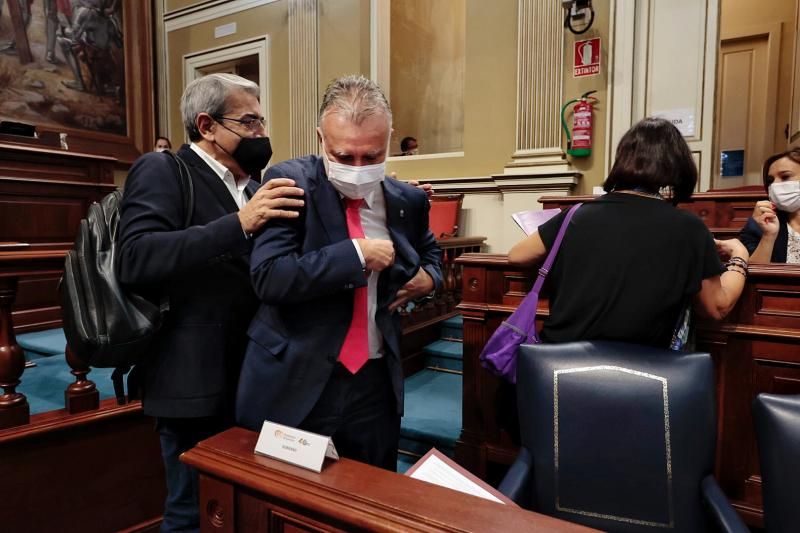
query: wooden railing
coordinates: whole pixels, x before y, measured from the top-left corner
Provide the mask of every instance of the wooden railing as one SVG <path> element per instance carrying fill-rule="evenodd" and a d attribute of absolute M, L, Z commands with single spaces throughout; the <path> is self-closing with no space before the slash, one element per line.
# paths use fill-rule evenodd
<path fill-rule="evenodd" d="M 410 375 L 422 369 L 424 365 L 423 347 L 439 338 L 439 323 L 458 314 L 456 307 L 461 300 L 462 266 L 455 260 L 464 253 L 477 253 L 482 250 L 485 237 L 477 236 L 475 237 L 457 237 L 442 239 L 437 241 L 442 250 L 443 288 L 435 294 L 433 299 L 416 306 L 411 311 L 401 310 L 401 316 L 403 332 L 401 339 L 401 354 L 405 376 Z"/>
<path fill-rule="evenodd" d="M 63 250 L 28 251 L 24 245 L 15 245 L 6 242 L 0 250 L 0 386 L 3 390 L 0 396 L 0 430 L 30 423 L 30 410 L 26 396 L 17 390 L 22 381 L 25 368 L 25 358 L 22 348 L 17 344 L 14 329 L 12 307 L 16 298 L 19 277 L 29 274 L 33 270 L 42 274 L 59 276 L 63 270 L 65 254 Z M 86 377 L 91 370 L 65 346 L 66 361 L 77 381 L 70 384 L 65 391 L 65 409 L 72 414 L 98 409 L 99 405 L 99 394 L 94 383 Z"/>

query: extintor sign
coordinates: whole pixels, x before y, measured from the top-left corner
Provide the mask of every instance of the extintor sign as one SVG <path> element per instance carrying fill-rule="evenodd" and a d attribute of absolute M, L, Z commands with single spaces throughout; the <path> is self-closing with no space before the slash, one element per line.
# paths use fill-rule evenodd
<path fill-rule="evenodd" d="M 599 74 L 600 70 L 600 59 L 601 39 L 597 37 L 592 39 L 577 41 L 574 44 L 574 66 L 573 73 L 574 77 L 585 77 Z"/>

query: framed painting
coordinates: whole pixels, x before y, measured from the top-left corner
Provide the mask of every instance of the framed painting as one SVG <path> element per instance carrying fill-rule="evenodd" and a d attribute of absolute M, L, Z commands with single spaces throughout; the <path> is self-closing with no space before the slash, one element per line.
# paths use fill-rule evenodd
<path fill-rule="evenodd" d="M 36 146 L 46 137 L 59 139 L 60 149 L 113 157 L 126 165 L 151 148 L 154 136 L 152 37 L 152 1 L 134 0 L 0 0 L 0 120 L 34 125 L 40 139 L 3 135 L 3 139 Z"/>

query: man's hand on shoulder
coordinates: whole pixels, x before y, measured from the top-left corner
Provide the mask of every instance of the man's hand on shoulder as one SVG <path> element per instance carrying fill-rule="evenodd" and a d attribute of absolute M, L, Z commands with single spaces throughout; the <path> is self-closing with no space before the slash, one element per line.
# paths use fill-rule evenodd
<path fill-rule="evenodd" d="M 389 305 L 389 311 L 392 312 L 400 306 L 410 301 L 430 294 L 434 289 L 434 282 L 431 276 L 423 268 L 419 268 L 415 276 L 398 291 L 396 299 Z"/>
<path fill-rule="evenodd" d="M 432 196 L 435 192 L 432 184 L 428 183 L 420 183 L 418 180 L 412 179 L 407 181 L 408 184 L 424 191 L 428 197 Z M 399 179 L 396 172 L 391 172 L 389 177 L 400 180 Z"/>
<path fill-rule="evenodd" d="M 305 192 L 300 188 L 296 187 L 294 180 L 287 178 L 276 178 L 270 180 L 260 188 L 238 213 L 241 226 L 246 233 L 251 234 L 257 231 L 271 218 L 295 218 L 299 217 L 299 211 L 292 209 L 303 207 L 304 202 L 301 198 Z"/>
<path fill-rule="evenodd" d="M 428 183 L 424 183 L 420 184 L 418 180 L 409 180 L 408 182 L 409 184 L 418 188 L 424 191 L 428 197 L 432 196 L 435 192 L 432 184 Z"/>

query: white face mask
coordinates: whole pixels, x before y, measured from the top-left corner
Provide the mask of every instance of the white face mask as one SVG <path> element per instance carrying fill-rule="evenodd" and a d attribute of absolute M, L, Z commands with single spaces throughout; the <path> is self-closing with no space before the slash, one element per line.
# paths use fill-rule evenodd
<path fill-rule="evenodd" d="M 790 213 L 800 210 L 800 181 L 790 180 L 792 181 L 774 182 L 769 187 L 769 197 L 779 210 Z"/>
<path fill-rule="evenodd" d="M 341 164 L 331 160 L 327 155 L 323 145 L 323 151 L 325 151 L 326 168 L 329 179 L 338 192 L 347 198 L 354 199 L 364 198 L 377 189 L 382 181 L 385 179 L 385 162 L 371 165 L 361 166 L 354 166 Z"/>

